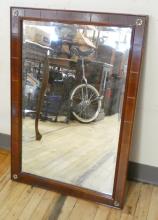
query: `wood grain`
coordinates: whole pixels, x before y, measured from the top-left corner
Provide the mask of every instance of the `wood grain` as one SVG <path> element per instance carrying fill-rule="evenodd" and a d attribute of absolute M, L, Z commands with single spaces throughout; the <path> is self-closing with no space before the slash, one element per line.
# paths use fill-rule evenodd
<path fill-rule="evenodd" d="M 10 180 L 10 175 L 8 175 L 8 170 L 10 170 L 10 161 L 7 159 L 11 157 L 8 152 L 5 153 L 0 150 L 0 156 L 1 160 L 0 167 L 1 171 L 0 176 L 0 219 L 5 220 L 22 220 L 27 219 L 32 220 L 36 219 L 41 220 L 105 220 L 140 220 L 144 219 L 151 220 L 158 220 L 158 211 L 157 207 L 158 199 L 158 186 L 149 185 L 141 183 L 129 182 L 129 185 L 127 197 L 123 210 L 118 210 L 94 203 L 85 201 L 74 197 L 67 197 L 57 193 L 20 183 L 17 183 Z M 5 161 L 5 167 L 3 162 Z"/>

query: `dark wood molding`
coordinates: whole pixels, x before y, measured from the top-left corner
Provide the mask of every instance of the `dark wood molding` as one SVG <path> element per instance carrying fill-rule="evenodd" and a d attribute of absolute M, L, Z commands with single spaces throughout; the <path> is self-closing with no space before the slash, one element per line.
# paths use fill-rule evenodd
<path fill-rule="evenodd" d="M 135 110 L 139 80 L 140 76 L 142 56 L 144 52 L 144 41 L 145 31 L 147 24 L 148 16 L 138 15 L 103 13 L 93 12 L 71 11 L 60 10 L 40 9 L 30 8 L 12 7 L 11 10 L 11 106 L 12 104 L 11 113 L 11 151 L 12 155 L 11 166 L 11 175 L 13 180 L 41 186 L 67 194 L 106 204 L 117 207 L 122 207 L 125 195 L 125 188 L 130 147 L 132 132 Z M 23 173 L 21 169 L 21 150 L 22 129 L 21 104 L 22 100 L 21 93 L 22 89 L 21 86 L 22 66 L 21 55 L 22 21 L 23 19 L 45 21 L 54 21 L 70 23 L 86 24 L 90 24 L 125 27 L 132 27 L 133 33 L 131 43 L 132 46 L 130 51 L 126 84 L 123 107 L 123 111 L 121 123 L 121 127 L 117 160 L 113 195 L 110 196 L 80 187 L 40 177 L 26 173 Z"/>

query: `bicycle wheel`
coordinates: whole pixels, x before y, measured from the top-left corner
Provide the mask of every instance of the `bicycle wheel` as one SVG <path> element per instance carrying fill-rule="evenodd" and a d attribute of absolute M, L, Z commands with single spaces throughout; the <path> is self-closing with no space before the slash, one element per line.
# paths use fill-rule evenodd
<path fill-rule="evenodd" d="M 97 117 L 100 111 L 101 107 L 101 99 L 99 93 L 95 87 L 94 87 L 89 84 L 82 84 L 78 86 L 72 91 L 72 92 L 70 96 L 71 105 L 72 109 L 72 113 L 75 117 L 75 118 L 81 122 L 86 123 L 88 123 L 94 121 Z"/>

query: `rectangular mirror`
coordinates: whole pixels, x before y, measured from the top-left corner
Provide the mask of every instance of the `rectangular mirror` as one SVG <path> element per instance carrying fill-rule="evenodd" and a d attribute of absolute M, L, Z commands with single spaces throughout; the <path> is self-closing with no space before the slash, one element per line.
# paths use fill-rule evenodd
<path fill-rule="evenodd" d="M 132 28 L 119 27 L 71 24 L 52 22 L 31 21 L 23 20 L 23 98 L 22 100 L 23 106 L 22 110 L 23 114 L 22 126 L 23 124 L 22 155 L 22 171 L 80 186 L 111 195 L 113 191 L 114 178 L 119 139 L 123 101 L 124 95 L 128 61 L 131 44 Z M 37 130 L 35 134 L 35 122 L 39 121 Z M 43 81 L 48 77 L 47 82 Z M 47 58 L 47 64 L 44 63 Z M 43 76 L 47 74 L 50 76 Z"/>
<path fill-rule="evenodd" d="M 42 10 L 38 15 L 38 9 L 26 9 L 12 8 L 12 86 L 13 90 L 12 103 L 12 179 L 43 186 L 62 192 L 118 207 L 122 207 L 125 188 L 125 183 L 132 128 L 142 53 L 143 40 L 146 17 L 142 16 L 123 15 L 64 11 Z M 19 133 L 17 139 L 15 132 Z M 90 20 L 86 19 L 89 14 Z M 14 125 L 14 120 L 18 121 Z M 17 131 L 13 130 L 15 126 Z"/>

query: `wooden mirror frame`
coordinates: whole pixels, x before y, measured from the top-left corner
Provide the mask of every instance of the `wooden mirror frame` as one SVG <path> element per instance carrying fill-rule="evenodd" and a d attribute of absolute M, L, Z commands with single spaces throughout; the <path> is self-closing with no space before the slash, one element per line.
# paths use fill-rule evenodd
<path fill-rule="evenodd" d="M 90 12 L 74 11 L 58 10 L 40 9 L 16 7 L 11 7 L 11 107 L 11 176 L 12 180 L 29 184 L 36 185 L 66 194 L 101 203 L 120 208 L 122 207 L 125 195 L 125 185 L 127 176 L 127 172 L 131 140 L 134 117 L 140 73 L 142 57 L 144 49 L 144 39 L 146 26 L 148 20 L 147 16 L 138 15 L 120 14 Z M 28 173 L 22 172 L 21 166 L 22 160 L 22 103 L 22 20 L 27 20 L 50 21 L 85 24 L 100 25 L 124 27 L 132 27 L 132 46 L 130 50 L 127 75 L 125 92 L 124 96 L 123 111 L 122 115 L 120 133 L 116 166 L 113 192 L 112 196 L 70 184 L 65 183 L 50 179 L 45 178 Z"/>

